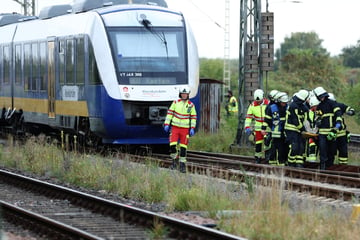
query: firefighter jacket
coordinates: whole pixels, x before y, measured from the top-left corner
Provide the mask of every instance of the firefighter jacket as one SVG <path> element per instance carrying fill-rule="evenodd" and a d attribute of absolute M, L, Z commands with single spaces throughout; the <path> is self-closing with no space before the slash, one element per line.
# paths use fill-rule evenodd
<path fill-rule="evenodd" d="M 195 128 L 196 126 L 197 116 L 195 106 L 190 100 L 184 100 L 181 99 L 173 101 L 173 102 L 168 110 L 164 125 L 171 125 L 183 128 Z"/>
<path fill-rule="evenodd" d="M 228 111 L 228 112 L 232 112 L 234 113 L 238 112 L 238 106 L 236 98 L 237 97 L 231 96 L 228 102 L 228 107 L 227 105 Z"/>
<path fill-rule="evenodd" d="M 341 112 L 341 114 L 342 116 L 347 112 L 352 109 L 351 107 L 346 105 L 346 104 L 335 101 L 336 102 L 338 107 L 340 108 Z M 337 135 L 338 137 L 343 136 L 344 136 L 348 133 L 346 133 L 347 129 L 346 128 L 345 119 L 342 117 L 341 128 L 342 129 L 338 131 Z"/>
<path fill-rule="evenodd" d="M 309 110 L 307 106 L 303 103 L 305 102 L 301 100 L 297 97 L 295 95 L 292 99 L 292 101 L 287 109 L 286 114 L 285 126 L 285 130 L 292 131 L 294 131 L 300 133 L 305 130 L 305 128 L 303 124 L 305 116 L 305 113 Z"/>
<path fill-rule="evenodd" d="M 287 105 L 282 107 L 280 103 L 274 103 L 270 105 L 269 104 L 267 108 L 266 106 L 265 113 L 265 117 L 264 122 L 262 128 L 262 130 L 266 130 L 268 128 L 270 129 L 272 138 L 279 138 L 284 137 L 284 129 L 286 114 Z"/>
<path fill-rule="evenodd" d="M 255 121 L 254 127 L 254 131 L 261 131 L 261 128 L 263 124 L 265 115 L 265 109 L 269 102 L 269 100 L 267 99 L 263 99 L 263 101 L 259 103 L 257 101 L 253 101 L 248 108 L 245 120 L 245 129 L 248 128 L 250 128 L 252 121 Z"/>
<path fill-rule="evenodd" d="M 336 102 L 331 100 L 327 98 L 325 98 L 326 99 L 318 104 L 317 108 L 316 113 L 318 117 L 319 115 L 320 121 L 318 122 L 319 134 L 325 135 L 328 135 L 334 128 L 336 123 L 338 123 L 342 124 L 342 114 L 341 110 L 339 106 Z"/>

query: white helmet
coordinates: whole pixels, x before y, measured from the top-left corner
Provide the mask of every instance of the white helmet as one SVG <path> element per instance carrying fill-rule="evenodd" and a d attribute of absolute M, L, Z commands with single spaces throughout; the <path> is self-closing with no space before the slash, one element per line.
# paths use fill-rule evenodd
<path fill-rule="evenodd" d="M 296 97 L 303 101 L 306 101 L 308 99 L 309 95 L 309 91 L 303 89 L 301 90 L 300 90 L 296 93 L 295 94 Z"/>
<path fill-rule="evenodd" d="M 258 101 L 263 100 L 264 96 L 264 93 L 262 89 L 258 89 L 254 91 L 254 100 Z"/>
<path fill-rule="evenodd" d="M 311 107 L 317 106 L 320 102 L 317 98 L 316 96 L 312 96 L 309 101 L 310 108 Z"/>
<path fill-rule="evenodd" d="M 314 89 L 314 92 L 317 97 L 318 97 L 322 95 L 327 94 L 327 91 L 322 87 L 318 87 Z"/>
<path fill-rule="evenodd" d="M 185 87 L 180 88 L 179 93 L 182 94 L 180 93 L 185 93 L 190 94 L 190 90 L 189 87 L 185 86 Z"/>
<path fill-rule="evenodd" d="M 279 92 L 276 96 L 277 101 L 283 103 L 287 103 L 289 102 L 289 98 L 287 93 L 283 92 Z"/>
<path fill-rule="evenodd" d="M 268 95 L 268 98 L 272 101 L 276 100 L 275 99 L 275 97 L 279 92 L 279 91 L 274 89 L 273 91 L 272 89 Z"/>
<path fill-rule="evenodd" d="M 336 99 L 333 93 L 328 93 L 329 97 L 327 97 L 331 100 L 336 101 Z"/>

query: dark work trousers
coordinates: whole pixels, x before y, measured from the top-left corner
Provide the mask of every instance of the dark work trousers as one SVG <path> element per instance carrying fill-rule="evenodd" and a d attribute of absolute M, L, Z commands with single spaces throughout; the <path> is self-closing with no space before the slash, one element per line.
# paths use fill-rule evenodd
<path fill-rule="evenodd" d="M 303 160 L 304 156 L 303 156 L 305 148 L 305 142 L 300 133 L 295 131 L 290 131 L 286 130 L 286 141 L 289 147 L 288 161 L 288 165 L 291 166 L 300 166 L 303 164 Z"/>
<path fill-rule="evenodd" d="M 338 158 L 339 164 L 347 164 L 348 160 L 348 142 L 347 135 L 343 135 L 345 136 L 341 136 L 337 137 L 336 142 L 338 153 Z M 336 151 L 335 154 L 336 156 Z"/>
<path fill-rule="evenodd" d="M 273 146 L 272 148 L 273 154 L 275 157 L 275 159 L 277 155 L 278 163 L 281 166 L 287 165 L 287 158 L 289 150 L 289 146 L 285 143 L 285 137 L 280 137 L 282 138 L 273 138 L 272 141 Z"/>
<path fill-rule="evenodd" d="M 327 140 L 327 135 L 323 135 L 321 134 L 319 135 L 319 139 L 320 165 L 320 169 L 322 169 L 323 170 L 328 168 L 333 165 L 334 161 L 334 157 L 336 152 L 336 141 L 334 140 L 331 141 Z"/>

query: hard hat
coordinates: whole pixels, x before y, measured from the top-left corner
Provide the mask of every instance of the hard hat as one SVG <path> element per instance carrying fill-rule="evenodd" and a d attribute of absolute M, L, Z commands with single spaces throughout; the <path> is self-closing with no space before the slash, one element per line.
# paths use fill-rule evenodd
<path fill-rule="evenodd" d="M 272 101 L 276 100 L 275 99 L 275 97 L 279 92 L 279 91 L 274 89 L 273 91 L 272 89 L 268 95 L 268 98 Z"/>
<path fill-rule="evenodd" d="M 325 94 L 328 95 L 327 91 L 322 87 L 318 87 L 314 89 L 314 93 L 318 98 L 323 95 L 325 96 Z"/>
<path fill-rule="evenodd" d="M 295 96 L 299 99 L 303 101 L 306 101 L 308 99 L 309 95 L 309 91 L 302 89 L 303 90 L 299 90 L 296 94 L 295 92 Z"/>
<path fill-rule="evenodd" d="M 254 91 L 254 100 L 258 101 L 263 100 L 264 96 L 264 93 L 262 89 L 258 89 Z"/>
<path fill-rule="evenodd" d="M 336 101 L 336 99 L 333 93 L 328 93 L 329 97 L 327 97 L 331 100 Z"/>
<path fill-rule="evenodd" d="M 283 103 L 287 103 L 289 102 L 289 98 L 287 93 L 283 92 L 278 92 L 280 93 L 276 94 L 276 100 L 279 102 Z"/>
<path fill-rule="evenodd" d="M 320 102 L 317 98 L 316 96 L 312 96 L 309 101 L 310 108 L 311 107 L 317 106 Z"/>
<path fill-rule="evenodd" d="M 186 86 L 181 88 L 180 88 L 179 92 L 180 94 L 183 93 L 190 94 L 190 89 Z"/>

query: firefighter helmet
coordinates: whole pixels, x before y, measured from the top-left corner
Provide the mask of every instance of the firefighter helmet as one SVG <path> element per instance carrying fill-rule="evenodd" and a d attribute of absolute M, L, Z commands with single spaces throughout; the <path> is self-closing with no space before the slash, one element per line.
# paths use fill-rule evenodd
<path fill-rule="evenodd" d="M 254 100 L 259 101 L 263 100 L 264 96 L 264 93 L 262 89 L 258 89 L 254 91 Z"/>
<path fill-rule="evenodd" d="M 336 101 L 336 99 L 333 93 L 328 93 L 329 97 L 327 97 L 331 100 Z"/>
<path fill-rule="evenodd" d="M 273 91 L 272 89 L 268 95 L 268 98 L 272 101 L 276 100 L 275 99 L 275 97 L 279 92 L 279 91 L 274 89 Z"/>
<path fill-rule="evenodd" d="M 309 101 L 310 108 L 311 107 L 317 106 L 320 102 L 317 98 L 316 96 L 312 96 Z"/>
<path fill-rule="evenodd" d="M 179 98 L 183 98 L 181 96 L 181 94 L 188 94 L 186 99 L 189 99 L 190 90 L 189 87 L 186 86 L 179 89 Z"/>
<path fill-rule="evenodd" d="M 303 90 L 299 90 L 296 94 L 295 92 L 295 96 L 299 99 L 303 101 L 306 101 L 308 99 L 309 95 L 309 91 L 302 89 Z"/>
<path fill-rule="evenodd" d="M 325 94 L 328 94 L 326 90 L 322 87 L 318 87 L 314 89 L 314 92 L 315 94 L 318 98 L 323 95 L 325 96 Z"/>
<path fill-rule="evenodd" d="M 287 103 L 289 102 L 289 98 L 287 93 L 283 92 L 278 92 L 280 93 L 276 94 L 276 100 L 279 102 L 283 103 Z"/>
<path fill-rule="evenodd" d="M 190 89 L 186 86 L 182 88 L 181 87 L 179 91 L 180 95 L 182 93 L 190 94 Z"/>

